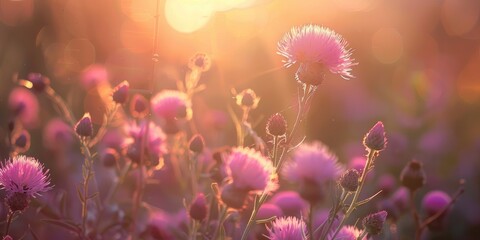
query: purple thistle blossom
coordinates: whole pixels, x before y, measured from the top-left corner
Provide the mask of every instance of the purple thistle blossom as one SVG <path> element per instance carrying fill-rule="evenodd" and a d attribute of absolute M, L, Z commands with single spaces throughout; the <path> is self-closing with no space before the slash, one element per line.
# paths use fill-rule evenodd
<path fill-rule="evenodd" d="M 156 165 L 159 159 L 167 152 L 166 143 L 166 136 L 162 129 L 158 127 L 153 123 L 151 121 L 148 129 L 148 133 L 146 133 L 147 128 L 146 121 L 143 121 L 138 124 L 136 122 L 132 122 L 126 126 L 126 131 L 128 135 L 123 144 L 127 147 L 127 154 L 130 159 L 135 162 L 140 162 L 142 139 L 145 134 L 148 134 L 146 141 L 143 151 L 149 156 L 155 158 L 151 160 L 153 165 Z"/>
<path fill-rule="evenodd" d="M 319 63 L 329 70 L 332 73 L 341 75 L 345 79 L 354 78 L 350 72 L 352 66 L 357 65 L 351 57 L 351 50 L 347 48 L 347 43 L 341 36 L 332 30 L 325 27 L 321 27 L 317 25 L 310 24 L 299 27 L 293 27 L 290 32 L 285 34 L 278 44 L 278 53 L 286 58 L 285 65 L 287 68 L 296 63 L 305 64 Z"/>
<path fill-rule="evenodd" d="M 152 112 L 156 114 L 160 118 L 170 120 L 178 118 L 189 118 L 191 109 L 191 103 L 186 94 L 182 92 L 173 90 L 163 90 L 154 96 L 151 100 L 151 106 Z"/>
<path fill-rule="evenodd" d="M 302 240 L 307 239 L 306 234 L 306 224 L 301 220 L 297 218 L 293 217 L 283 217 L 277 219 L 273 222 L 271 227 L 267 228 L 269 235 L 269 239 L 274 240 Z"/>
<path fill-rule="evenodd" d="M 343 240 L 356 240 L 361 234 L 361 230 L 358 229 L 354 226 L 343 226 L 334 239 L 333 236 L 333 232 L 326 238 L 330 240 L 336 239 Z M 361 239 L 366 239 L 366 237 L 365 237 Z"/>
<path fill-rule="evenodd" d="M 43 165 L 39 161 L 32 157 L 28 157 L 23 155 L 19 155 L 2 164 L 0 171 L 0 184 L 7 193 L 8 196 L 18 193 L 23 193 L 30 197 L 35 197 L 41 193 L 51 189 L 49 175 L 49 169 L 45 170 Z"/>

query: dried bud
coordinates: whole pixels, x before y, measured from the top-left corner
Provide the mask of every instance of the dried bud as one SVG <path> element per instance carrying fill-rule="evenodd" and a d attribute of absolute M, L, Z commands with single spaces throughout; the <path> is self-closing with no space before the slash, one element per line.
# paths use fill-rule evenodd
<path fill-rule="evenodd" d="M 30 134 L 25 130 L 21 130 L 14 134 L 13 135 L 11 141 L 12 145 L 15 146 L 15 150 L 20 153 L 26 152 L 30 147 Z"/>
<path fill-rule="evenodd" d="M 30 73 L 27 78 L 28 78 L 28 80 L 32 85 L 31 89 L 32 88 L 35 91 L 40 93 L 40 92 L 44 91 L 45 88 L 50 85 L 50 81 L 49 78 L 43 76 L 39 73 Z"/>
<path fill-rule="evenodd" d="M 374 213 L 369 215 L 364 218 L 362 222 L 366 232 L 371 235 L 376 235 L 380 233 L 383 227 L 384 222 L 386 221 L 387 213 L 386 211 L 379 211 L 381 212 Z"/>
<path fill-rule="evenodd" d="M 93 136 L 93 127 L 91 118 L 89 113 L 85 113 L 83 117 L 78 121 L 74 128 L 75 132 L 81 137 L 89 137 Z"/>
<path fill-rule="evenodd" d="M 115 149 L 112 148 L 108 148 L 102 151 L 101 160 L 104 166 L 107 167 L 111 167 L 115 166 L 119 158 L 119 154 L 118 153 Z"/>
<path fill-rule="evenodd" d="M 325 77 L 325 68 L 323 64 L 314 62 L 316 63 L 301 63 L 295 74 L 295 76 L 296 80 L 300 83 L 308 84 L 316 86 L 320 85 L 323 81 Z"/>
<path fill-rule="evenodd" d="M 12 212 L 18 211 L 22 211 L 28 207 L 30 200 L 28 194 L 21 192 L 15 192 L 9 196 L 7 196 L 6 201 L 7 204 Z"/>
<path fill-rule="evenodd" d="M 340 181 L 340 185 L 347 191 L 353 192 L 357 190 L 359 183 L 359 176 L 360 178 L 359 172 L 355 169 L 349 169 L 341 176 Z"/>
<path fill-rule="evenodd" d="M 430 217 L 436 214 L 441 211 L 450 204 L 452 200 L 450 196 L 442 191 L 431 191 L 425 195 L 422 201 L 422 207 L 427 216 Z M 444 226 L 445 216 L 448 214 L 449 210 L 448 210 L 443 213 L 436 219 L 428 225 L 430 230 L 441 230 Z"/>
<path fill-rule="evenodd" d="M 255 109 L 257 106 L 260 99 L 260 98 L 257 97 L 255 92 L 251 89 L 246 89 L 236 95 L 236 101 L 237 105 L 238 105 L 245 108 L 250 108 Z"/>
<path fill-rule="evenodd" d="M 240 209 L 244 208 L 246 200 L 247 200 L 248 193 L 249 192 L 244 190 L 236 188 L 232 183 L 225 185 L 222 189 L 221 194 L 221 198 L 222 202 L 228 206 L 228 207 L 236 209 Z"/>
<path fill-rule="evenodd" d="M 119 84 L 113 89 L 112 98 L 115 103 L 122 104 L 126 102 L 128 96 L 129 88 L 129 83 L 126 81 L 124 81 Z"/>
<path fill-rule="evenodd" d="M 139 94 L 135 94 L 130 102 L 130 114 L 135 118 L 143 118 L 148 115 L 149 111 L 149 103 L 145 97 Z"/>
<path fill-rule="evenodd" d="M 201 221 L 206 218 L 208 210 L 208 205 L 207 207 L 206 199 L 203 193 L 199 193 L 196 197 L 192 203 L 190 207 L 189 212 L 191 218 L 196 220 Z"/>
<path fill-rule="evenodd" d="M 379 151 L 384 150 L 386 146 L 387 140 L 385 136 L 384 126 L 382 122 L 378 121 L 370 130 L 365 136 L 363 140 L 363 143 L 365 147 L 371 150 Z"/>
<path fill-rule="evenodd" d="M 271 135 L 274 136 L 282 136 L 286 134 L 287 128 L 287 123 L 285 119 L 280 113 L 275 113 L 277 114 L 272 115 L 267 122 L 266 128 L 266 132 Z"/>
<path fill-rule="evenodd" d="M 190 139 L 189 144 L 189 148 L 192 152 L 199 153 L 203 152 L 204 147 L 205 145 L 204 140 L 202 136 L 198 134 L 196 134 Z"/>
<path fill-rule="evenodd" d="M 402 171 L 400 177 L 401 182 L 403 186 L 407 187 L 412 192 L 420 188 L 425 185 L 426 179 L 426 175 L 424 171 L 421 163 L 415 160 L 411 160 L 405 167 Z"/>

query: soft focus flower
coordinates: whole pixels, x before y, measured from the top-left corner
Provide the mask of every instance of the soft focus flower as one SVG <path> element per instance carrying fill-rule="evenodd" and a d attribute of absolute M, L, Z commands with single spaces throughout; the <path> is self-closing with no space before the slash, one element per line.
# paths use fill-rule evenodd
<path fill-rule="evenodd" d="M 208 71 L 210 69 L 211 65 L 211 61 L 207 54 L 203 53 L 197 53 L 191 58 L 190 59 L 188 65 L 189 68 L 193 70 L 198 70 L 202 72 Z"/>
<path fill-rule="evenodd" d="M 11 142 L 12 146 L 16 147 L 15 148 L 15 151 L 19 153 L 23 153 L 27 151 L 30 147 L 30 136 L 29 132 L 23 129 L 18 131 L 17 131 L 12 135 Z"/>
<path fill-rule="evenodd" d="M 135 118 L 144 118 L 149 112 L 150 111 L 148 101 L 145 97 L 139 94 L 135 94 L 132 98 L 130 102 L 130 114 Z"/>
<path fill-rule="evenodd" d="M 387 140 L 385 136 L 385 132 L 383 123 L 379 121 L 375 124 L 365 136 L 363 140 L 363 143 L 365 147 L 372 150 L 379 151 L 384 150 L 386 146 Z"/>
<path fill-rule="evenodd" d="M 38 101 L 35 95 L 30 91 L 22 87 L 14 88 L 10 93 L 8 100 L 8 105 L 10 110 L 16 118 L 20 120 L 24 127 L 31 128 L 35 127 L 38 121 L 39 105 Z"/>
<path fill-rule="evenodd" d="M 173 234 L 171 232 L 172 225 L 171 216 L 169 216 L 165 213 L 161 211 L 155 211 L 151 213 L 148 222 L 148 231 L 151 236 L 155 239 L 170 240 L 174 240 L 175 238 Z"/>
<path fill-rule="evenodd" d="M 105 67 L 101 65 L 93 64 L 95 65 L 91 65 L 85 69 L 82 73 L 81 80 L 81 82 L 85 89 L 89 89 L 108 82 L 108 73 Z"/>
<path fill-rule="evenodd" d="M 203 137 L 199 134 L 193 135 L 189 142 L 189 149 L 193 152 L 197 153 L 201 153 L 203 151 L 205 144 Z"/>
<path fill-rule="evenodd" d="M 425 185 L 426 181 L 426 175 L 423 169 L 421 162 L 414 160 L 412 160 L 405 166 L 401 173 L 400 178 L 402 185 L 406 187 L 411 191 L 414 191 L 420 188 Z"/>
<path fill-rule="evenodd" d="M 307 208 L 308 204 L 301 198 L 297 192 L 291 191 L 283 191 L 274 195 L 270 201 L 270 203 L 274 204 L 281 208 L 281 209 L 285 216 L 291 216 L 300 218 L 304 214 L 304 210 Z"/>
<path fill-rule="evenodd" d="M 257 107 L 260 100 L 260 99 L 252 89 L 246 89 L 235 95 L 237 105 L 243 108 L 255 109 Z"/>
<path fill-rule="evenodd" d="M 287 67 L 297 63 L 304 67 L 319 69 L 325 69 L 335 74 L 339 74 L 345 79 L 349 79 L 353 77 L 350 72 L 352 66 L 356 64 L 351 57 L 351 50 L 347 48 L 347 43 L 340 35 L 325 27 L 321 27 L 317 25 L 310 24 L 299 27 L 293 27 L 290 32 L 285 34 L 278 44 L 278 53 L 286 58 L 285 65 Z"/>
<path fill-rule="evenodd" d="M 68 146 L 73 143 L 73 138 L 72 131 L 71 127 L 59 118 L 54 118 L 48 122 L 44 128 L 43 133 L 43 145 L 48 148 L 57 150 L 62 149 Z"/>
<path fill-rule="evenodd" d="M 365 229 L 365 231 L 371 235 L 376 235 L 380 233 L 383 227 L 384 222 L 386 221 L 387 213 L 386 211 L 379 211 L 381 212 L 374 213 L 367 216 L 362 220 L 362 223 Z"/>
<path fill-rule="evenodd" d="M 119 158 L 119 155 L 117 151 L 113 148 L 107 148 L 102 150 L 100 159 L 104 166 L 107 167 L 113 167 L 116 165 Z"/>
<path fill-rule="evenodd" d="M 29 75 L 28 73 L 27 79 L 31 84 L 31 88 L 35 91 L 39 93 L 43 91 L 46 87 L 50 85 L 50 81 L 48 77 L 43 76 L 39 73 L 30 73 Z"/>
<path fill-rule="evenodd" d="M 127 81 L 123 81 L 114 88 L 112 92 L 112 98 L 115 103 L 122 104 L 126 102 L 127 101 L 129 88 L 130 87 L 128 82 Z"/>
<path fill-rule="evenodd" d="M 287 128 L 287 123 L 284 117 L 280 113 L 276 113 L 269 118 L 266 125 L 266 130 L 267 134 L 269 134 L 273 136 L 282 136 L 286 134 Z"/>
<path fill-rule="evenodd" d="M 206 218 L 208 210 L 207 202 L 204 194 L 202 193 L 198 193 L 196 197 L 190 206 L 189 210 L 189 214 L 191 218 L 196 220 L 201 221 Z"/>
<path fill-rule="evenodd" d="M 12 211 L 21 211 L 27 207 L 30 198 L 38 195 L 51 189 L 48 170 L 44 170 L 43 165 L 34 158 L 20 155 L 2 164 L 0 171 L 0 184 L 7 193 L 7 199 L 6 197 L 7 204 Z"/>
<path fill-rule="evenodd" d="M 336 181 L 340 177 L 342 170 L 337 160 L 337 156 L 330 152 L 326 146 L 319 142 L 313 142 L 315 143 L 301 145 L 295 152 L 291 163 L 285 166 L 283 173 L 289 181 L 299 184 L 299 194 L 305 199 L 311 202 L 315 202 L 321 200 L 325 196 L 324 189 L 327 183 Z"/>
<path fill-rule="evenodd" d="M 276 205 L 269 203 L 265 203 L 263 204 L 262 204 L 258 211 L 256 218 L 256 220 L 260 220 L 267 219 L 274 217 L 278 218 L 284 215 L 281 209 Z"/>
<path fill-rule="evenodd" d="M 128 136 L 125 140 L 124 144 L 127 148 L 127 155 L 132 161 L 136 163 L 140 163 L 140 159 L 142 151 L 142 139 L 146 134 L 147 139 L 143 150 L 144 152 L 144 160 L 146 160 L 145 164 L 155 166 L 159 163 L 161 157 L 167 152 L 166 143 L 166 136 L 163 132 L 162 129 L 155 125 L 154 123 L 150 122 L 147 133 L 147 125 L 145 121 L 143 121 L 138 124 L 134 122 L 132 122 L 126 126 L 126 131 Z"/>
<path fill-rule="evenodd" d="M 306 235 L 306 224 L 301 220 L 297 218 L 293 217 L 282 217 L 274 220 L 271 227 L 267 228 L 269 233 L 269 239 L 274 240 L 300 240 L 307 239 Z"/>
<path fill-rule="evenodd" d="M 153 113 L 157 115 L 157 117 L 165 119 L 189 118 L 191 114 L 191 104 L 186 94 L 179 91 L 171 90 L 163 90 L 154 96 L 151 100 L 151 106 Z"/>
<path fill-rule="evenodd" d="M 270 191 L 274 191 L 277 186 L 275 181 L 274 168 L 272 162 L 255 150 L 250 148 L 234 148 L 229 156 L 227 160 L 227 170 L 233 184 L 236 188 L 248 191 L 261 191 L 265 190 Z"/>
<path fill-rule="evenodd" d="M 422 207 L 425 213 L 427 218 L 432 216 L 443 210 L 443 209 L 449 205 L 452 200 L 449 195 L 442 191 L 431 191 L 425 195 L 422 201 Z M 439 217 L 428 226 L 430 230 L 441 230 L 443 226 L 445 221 L 445 216 L 449 213 L 449 208 L 443 213 Z"/>
<path fill-rule="evenodd" d="M 391 197 L 391 200 L 397 209 L 402 213 L 408 210 L 410 206 L 410 192 L 408 188 L 404 187 L 400 187 L 395 191 Z"/>
<path fill-rule="evenodd" d="M 333 237 L 333 233 L 330 233 L 327 239 L 331 240 L 335 239 L 342 240 L 355 240 L 360 236 L 361 232 L 362 231 L 358 229 L 354 226 L 343 226 L 335 237 L 334 239 Z M 362 238 L 365 239 L 366 239 L 366 237 Z"/>

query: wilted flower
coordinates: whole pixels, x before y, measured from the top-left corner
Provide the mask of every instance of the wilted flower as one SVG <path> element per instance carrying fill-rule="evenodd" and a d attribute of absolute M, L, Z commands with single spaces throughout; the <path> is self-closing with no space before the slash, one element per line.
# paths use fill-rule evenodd
<path fill-rule="evenodd" d="M 379 121 L 375 124 L 365 136 L 363 140 L 363 143 L 365 147 L 372 150 L 379 151 L 383 150 L 386 146 L 387 140 L 385 136 L 385 132 L 383 123 Z"/>
<path fill-rule="evenodd" d="M 83 117 L 78 121 L 74 127 L 75 132 L 76 132 L 79 137 L 92 137 L 93 135 L 93 129 L 92 120 L 89 113 L 85 113 Z"/>
<path fill-rule="evenodd" d="M 135 118 L 143 118 L 148 115 L 150 109 L 149 108 L 149 104 L 147 99 L 143 96 L 139 94 L 135 94 L 132 98 L 130 102 L 130 114 Z"/>
<path fill-rule="evenodd" d="M 191 105 L 190 101 L 185 93 L 179 91 L 171 90 L 163 90 L 154 96 L 151 100 L 151 106 L 152 110 L 158 117 L 163 119 L 170 120 L 180 118 L 190 118 L 191 114 Z"/>
<path fill-rule="evenodd" d="M 274 220 L 271 227 L 267 228 L 269 233 L 269 239 L 274 240 L 302 240 L 307 239 L 306 228 L 306 224 L 300 219 L 293 217 L 284 217 Z"/>
<path fill-rule="evenodd" d="M 421 187 L 425 185 L 426 179 L 426 175 L 424 171 L 421 163 L 415 160 L 411 160 L 405 167 L 402 171 L 400 177 L 401 182 L 403 186 L 407 187 L 410 191 L 414 191 Z"/>
<path fill-rule="evenodd" d="M 154 123 L 150 122 L 147 133 L 147 125 L 145 121 L 143 121 L 138 124 L 134 122 L 132 122 L 126 126 L 126 131 L 128 136 L 125 140 L 124 144 L 128 150 L 126 154 L 134 163 L 140 163 L 142 151 L 142 138 L 146 135 L 146 141 L 145 145 L 143 149 L 144 153 L 144 160 L 146 160 L 145 164 L 155 166 L 159 163 L 161 157 L 167 152 L 166 145 L 166 136 L 163 132 L 161 128 L 157 127 Z"/>
<path fill-rule="evenodd" d="M 329 234 L 330 235 L 326 238 L 329 240 L 339 239 L 340 240 L 356 240 L 361 234 L 361 230 L 358 229 L 354 226 L 343 226 L 335 237 L 334 239 L 333 237 L 333 233 Z M 362 240 L 367 238 L 365 237 Z"/>
<path fill-rule="evenodd" d="M 20 155 L 2 164 L 0 171 L 0 184 L 7 193 L 6 201 L 11 211 L 23 211 L 28 205 L 30 198 L 35 197 L 38 195 L 51 189 L 48 170 L 44 170 L 43 165 L 34 158 Z"/>
<path fill-rule="evenodd" d="M 266 129 L 267 134 L 269 134 L 273 136 L 282 136 L 286 134 L 287 128 L 287 123 L 285 119 L 280 113 L 276 113 L 269 118 L 267 122 Z"/>
<path fill-rule="evenodd" d="M 325 195 L 325 188 L 327 183 L 336 181 L 340 176 L 342 169 L 339 164 L 335 155 L 329 151 L 326 146 L 319 142 L 313 142 L 315 143 L 301 145 L 295 152 L 291 163 L 286 166 L 283 172 L 286 178 L 290 181 L 299 184 L 299 192 L 302 197 L 308 201 L 313 202 L 320 201 Z"/>
<path fill-rule="evenodd" d="M 207 54 L 203 53 L 197 53 L 191 58 L 190 59 L 188 65 L 190 69 L 195 70 L 193 69 L 198 70 L 202 72 L 208 71 L 210 69 L 211 65 L 211 61 Z"/>
<path fill-rule="evenodd" d="M 252 89 L 246 89 L 239 93 L 235 96 L 236 100 L 236 104 L 241 107 L 246 108 L 254 109 L 257 107 L 260 100 L 260 99 Z"/>
<path fill-rule="evenodd" d="M 24 127 L 30 128 L 35 127 L 38 121 L 39 105 L 38 101 L 35 95 L 30 91 L 22 87 L 14 88 L 10 93 L 8 100 L 8 105 L 10 110 L 16 118 L 20 120 Z"/>
<path fill-rule="evenodd" d="M 379 211 L 381 212 L 374 213 L 367 216 L 363 219 L 362 223 L 365 229 L 365 231 L 371 235 L 376 235 L 380 233 L 383 227 L 384 222 L 386 221 L 387 213 L 386 211 Z"/>
<path fill-rule="evenodd" d="M 347 43 L 340 35 L 325 27 L 321 27 L 317 25 L 311 24 L 292 28 L 290 32 L 284 35 L 278 44 L 278 53 L 286 58 L 284 66 L 288 67 L 299 62 L 299 72 L 297 72 L 297 80 L 301 82 L 317 85 L 323 81 L 325 69 L 335 74 L 339 74 L 345 79 L 349 79 L 353 77 L 350 72 L 353 65 L 357 65 L 351 57 L 351 50 L 347 48 Z"/>
<path fill-rule="evenodd" d="M 114 88 L 112 92 L 112 98 L 115 103 L 122 104 L 126 102 L 128 95 L 129 88 L 129 84 L 127 81 L 123 81 Z"/>
<path fill-rule="evenodd" d="M 449 195 L 442 191 L 431 191 L 425 195 L 422 201 L 422 207 L 427 216 L 425 217 L 430 217 L 438 213 L 448 206 L 452 200 Z M 437 219 L 430 224 L 428 226 L 430 230 L 441 230 L 444 224 L 445 218 L 449 211 L 448 208 L 444 213 L 440 215 Z"/>

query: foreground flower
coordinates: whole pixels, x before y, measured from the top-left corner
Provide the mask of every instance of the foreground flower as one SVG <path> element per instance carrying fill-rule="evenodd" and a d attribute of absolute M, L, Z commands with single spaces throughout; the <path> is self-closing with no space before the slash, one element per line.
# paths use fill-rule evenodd
<path fill-rule="evenodd" d="M 35 197 L 41 193 L 51 189 L 48 170 L 44 170 L 43 165 L 34 158 L 20 155 L 2 164 L 0 171 L 0 184 L 7 194 L 6 200 L 11 212 L 24 210 L 28 205 L 30 198 Z"/>
<path fill-rule="evenodd" d="M 291 163 L 287 165 L 283 172 L 287 180 L 299 184 L 299 192 L 301 197 L 310 202 L 316 202 L 322 200 L 325 195 L 325 188 L 328 183 L 336 181 L 340 176 L 342 172 L 342 169 L 338 163 L 337 158 L 334 154 L 330 152 L 326 146 L 319 142 L 313 142 L 315 143 L 301 145 L 295 152 Z"/>
<path fill-rule="evenodd" d="M 284 217 L 274 220 L 271 228 L 267 228 L 269 233 L 269 239 L 274 240 L 300 240 L 307 239 L 306 235 L 306 224 L 301 220 L 297 218 L 293 217 Z"/>
<path fill-rule="evenodd" d="M 307 80 L 300 78 L 296 80 L 316 85 L 320 84 L 323 79 L 323 73 L 321 73 L 324 69 L 336 74 L 340 75 L 345 79 L 349 79 L 353 77 L 350 72 L 352 66 L 356 64 L 351 57 L 351 50 L 347 48 L 347 43 L 340 35 L 325 27 L 321 27 L 317 25 L 311 24 L 292 28 L 290 32 L 284 35 L 278 44 L 278 53 L 286 58 L 284 66 L 289 67 L 294 64 L 299 63 L 299 69 L 303 68 L 299 75 L 306 74 L 311 78 L 316 78 L 311 74 L 319 73 L 318 79 L 309 79 Z M 297 71 L 297 78 L 299 77 Z"/>
<path fill-rule="evenodd" d="M 227 167 L 226 170 L 228 176 L 232 182 L 223 187 L 221 197 L 225 204 L 230 207 L 239 209 L 243 207 L 246 198 L 250 191 L 263 192 L 261 191 L 271 192 L 277 189 L 277 180 L 272 162 L 255 150 L 248 148 L 234 148 L 226 160 Z"/>
<path fill-rule="evenodd" d="M 336 239 L 343 240 L 356 240 L 361 234 L 361 230 L 358 229 L 354 226 L 343 226 L 336 236 L 333 239 L 333 234 L 329 234 L 329 235 L 327 239 L 332 240 Z M 366 239 L 365 237 L 361 239 Z"/>

